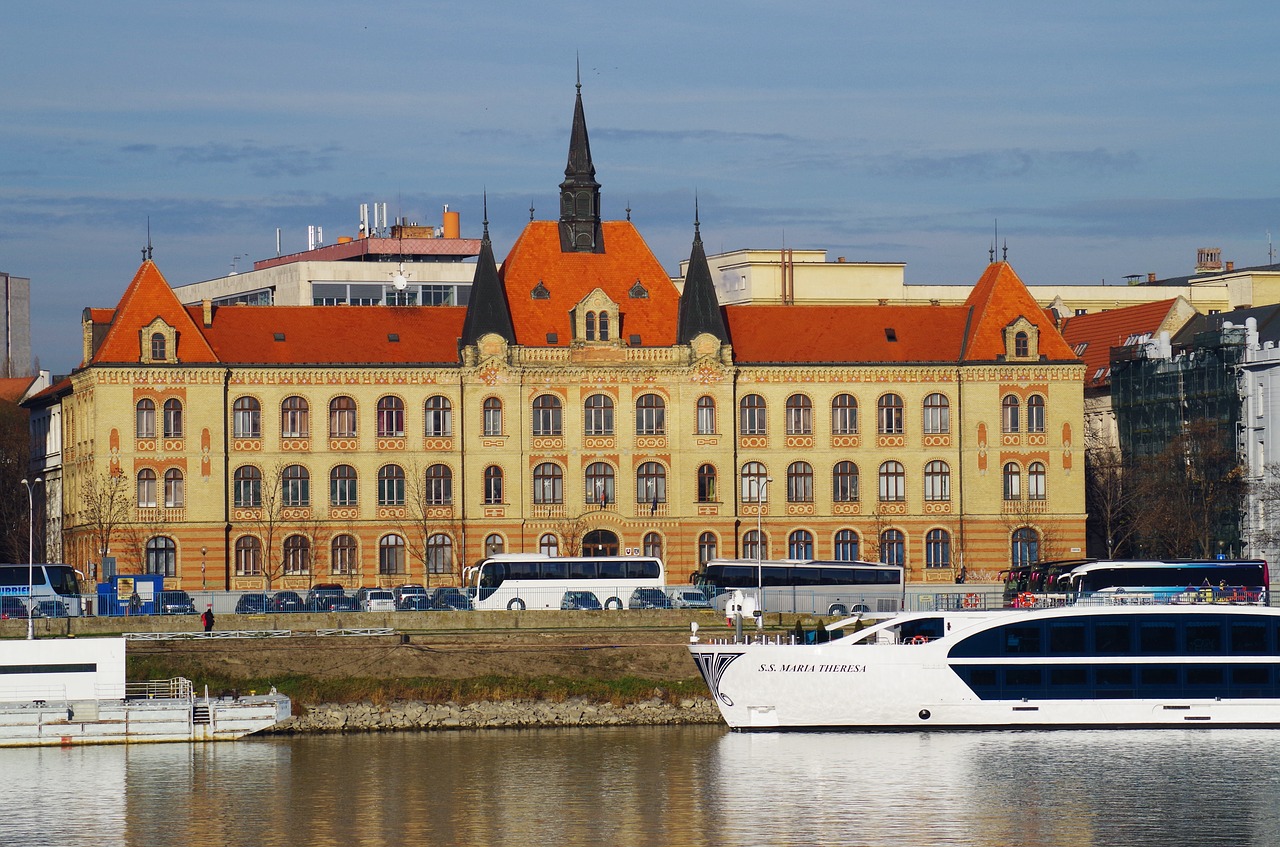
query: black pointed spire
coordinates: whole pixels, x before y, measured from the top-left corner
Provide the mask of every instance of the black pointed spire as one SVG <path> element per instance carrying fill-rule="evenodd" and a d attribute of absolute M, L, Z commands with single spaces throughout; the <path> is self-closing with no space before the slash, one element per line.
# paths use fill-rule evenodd
<path fill-rule="evenodd" d="M 560 186 L 561 201 L 559 227 L 562 252 L 604 252 L 600 213 L 600 184 L 596 181 L 582 101 L 580 75 L 579 71 L 572 129 L 564 182 Z"/>
<path fill-rule="evenodd" d="M 510 344 L 515 344 L 514 329 L 503 286 L 499 276 L 487 226 L 487 190 L 484 195 L 483 234 L 461 338 L 462 346 L 475 345 L 481 336 L 491 333 L 498 334 Z"/>
<path fill-rule="evenodd" d="M 700 333 L 709 333 L 724 343 L 730 341 L 719 305 L 700 234 L 700 222 L 695 198 L 695 232 L 684 285 L 679 304 L 677 323 L 677 344 L 688 344 Z"/>

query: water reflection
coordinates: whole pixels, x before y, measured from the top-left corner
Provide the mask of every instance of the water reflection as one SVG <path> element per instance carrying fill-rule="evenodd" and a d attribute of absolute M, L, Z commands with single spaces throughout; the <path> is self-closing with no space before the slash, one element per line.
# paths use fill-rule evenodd
<path fill-rule="evenodd" d="M 6 842 L 69 845 L 501 845 L 505 844 L 724 845 L 806 844 L 935 845 L 1269 845 L 1280 843 L 1280 822 L 1274 800 L 1280 787 L 1280 733 L 1223 731 L 893 734 L 730 734 L 717 727 L 465 732 L 268 739 L 203 746 L 172 745 L 0 751 L 0 788 L 7 803 Z"/>

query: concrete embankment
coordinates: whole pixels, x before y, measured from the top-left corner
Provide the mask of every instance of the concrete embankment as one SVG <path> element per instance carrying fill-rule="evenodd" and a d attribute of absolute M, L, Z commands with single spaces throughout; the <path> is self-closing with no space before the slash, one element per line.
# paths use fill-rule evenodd
<path fill-rule="evenodd" d="M 414 730 L 449 730 L 515 728 L 670 725 L 719 723 L 721 718 L 712 701 L 705 698 L 688 698 L 674 704 L 655 699 L 621 705 L 591 702 L 582 698 L 570 698 L 560 702 L 522 700 L 460 704 L 451 703 L 437 704 L 415 701 L 386 703 L 320 704 L 307 709 L 304 715 L 293 717 L 272 731 L 273 734 L 367 732 Z"/>

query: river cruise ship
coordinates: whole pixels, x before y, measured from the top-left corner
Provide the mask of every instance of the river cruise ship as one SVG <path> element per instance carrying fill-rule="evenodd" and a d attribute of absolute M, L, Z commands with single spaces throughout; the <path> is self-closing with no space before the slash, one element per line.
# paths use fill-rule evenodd
<path fill-rule="evenodd" d="M 125 639 L 116 637 L 0 641 L 0 747 L 207 741 L 233 740 L 277 725 L 291 715 L 290 698 L 274 691 L 246 696 L 228 692 L 224 697 L 197 693 L 188 679 L 125 683 Z"/>
<path fill-rule="evenodd" d="M 867 622 L 852 617 L 799 639 L 796 634 L 752 636 L 742 639 L 691 636 L 689 649 L 727 724 L 734 730 L 835 729 L 896 730 L 1031 728 L 1280 727 L 1280 609 L 1246 605 L 1101 605 L 1019 610 L 908 613 L 838 636 Z"/>

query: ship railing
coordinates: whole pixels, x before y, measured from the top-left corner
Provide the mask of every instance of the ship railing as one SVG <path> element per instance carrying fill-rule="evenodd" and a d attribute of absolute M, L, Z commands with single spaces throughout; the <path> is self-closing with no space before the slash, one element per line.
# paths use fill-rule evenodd
<path fill-rule="evenodd" d="M 166 680 L 153 680 L 138 682 L 126 682 L 123 688 L 123 699 L 130 700 L 159 699 L 180 699 L 189 701 L 194 699 L 194 686 L 190 679 L 176 677 Z"/>

